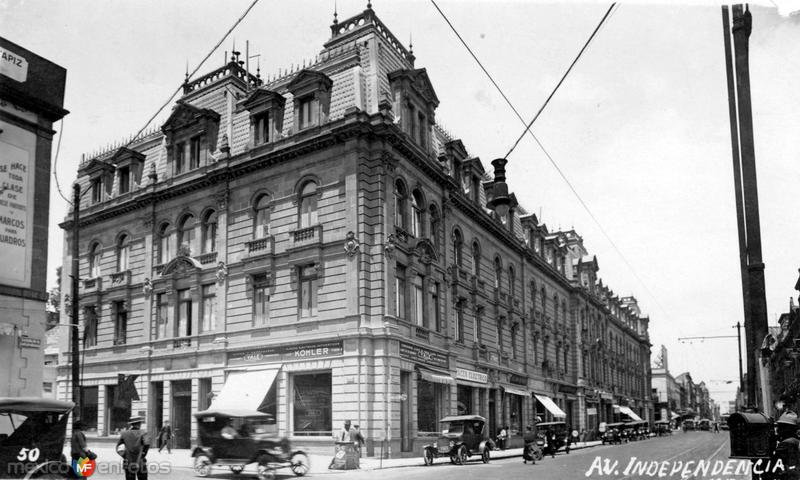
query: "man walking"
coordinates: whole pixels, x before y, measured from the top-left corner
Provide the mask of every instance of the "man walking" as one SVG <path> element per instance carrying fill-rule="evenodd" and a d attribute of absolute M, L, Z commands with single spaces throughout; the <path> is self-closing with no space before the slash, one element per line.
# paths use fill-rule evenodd
<path fill-rule="evenodd" d="M 123 468 L 126 480 L 147 480 L 147 474 L 146 455 L 149 449 L 149 439 L 145 431 L 140 428 L 143 421 L 142 417 L 135 416 L 130 418 L 129 422 L 129 429 L 122 433 L 117 443 L 117 452 L 123 457 Z"/>
<path fill-rule="evenodd" d="M 159 444 L 158 452 L 160 453 L 165 446 L 169 454 L 171 453 L 172 430 L 169 421 L 165 421 L 158 434 L 158 446 Z"/>

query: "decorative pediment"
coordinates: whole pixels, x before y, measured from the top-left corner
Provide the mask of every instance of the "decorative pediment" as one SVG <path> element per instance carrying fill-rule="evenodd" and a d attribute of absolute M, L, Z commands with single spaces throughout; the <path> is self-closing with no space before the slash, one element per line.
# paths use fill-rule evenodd
<path fill-rule="evenodd" d="M 218 123 L 220 119 L 220 115 L 216 111 L 209 109 L 202 109 L 181 101 L 178 101 L 170 116 L 162 126 L 161 129 L 165 134 L 169 134 L 177 130 L 194 125 L 210 121 Z"/>
<path fill-rule="evenodd" d="M 465 170 L 475 174 L 481 177 L 485 174 L 485 170 L 479 158 L 475 156 L 475 158 L 470 159 L 463 162 L 462 165 Z"/>
<path fill-rule="evenodd" d="M 422 98 L 427 102 L 432 104 L 435 109 L 440 103 L 432 84 L 427 74 L 426 69 L 407 69 L 395 71 L 388 74 L 389 81 L 393 83 L 398 80 L 406 80 L 411 88 Z"/>
<path fill-rule="evenodd" d="M 286 87 L 295 97 L 304 95 L 318 90 L 329 91 L 332 86 L 332 80 L 328 76 L 321 72 L 308 69 L 304 69 L 298 73 L 295 77 Z"/>
<path fill-rule="evenodd" d="M 88 162 L 80 169 L 80 173 L 93 177 L 94 177 L 98 174 L 107 173 L 112 175 L 115 170 L 115 166 L 108 162 L 95 158 Z"/>
<path fill-rule="evenodd" d="M 136 162 L 141 162 L 142 164 L 145 160 L 145 155 L 142 153 L 123 146 L 118 149 L 108 161 L 113 165 L 122 166 Z"/>
<path fill-rule="evenodd" d="M 418 240 L 414 248 L 413 253 L 419 258 L 421 263 L 425 264 L 429 264 L 438 260 L 438 258 L 434 244 L 427 238 L 423 238 Z"/>
<path fill-rule="evenodd" d="M 269 90 L 263 88 L 259 88 L 249 95 L 241 104 L 243 108 L 251 112 L 268 110 L 274 108 L 283 108 L 286 100 L 284 96 L 277 92 Z"/>
<path fill-rule="evenodd" d="M 165 265 L 161 275 L 163 277 L 176 273 L 180 274 L 193 272 L 200 269 L 202 264 L 192 257 L 180 255 L 173 259 Z"/>

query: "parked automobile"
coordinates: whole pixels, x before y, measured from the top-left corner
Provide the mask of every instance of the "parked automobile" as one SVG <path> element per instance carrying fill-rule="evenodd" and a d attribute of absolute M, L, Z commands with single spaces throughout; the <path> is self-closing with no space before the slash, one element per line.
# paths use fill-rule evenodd
<path fill-rule="evenodd" d="M 696 428 L 696 424 L 694 420 L 689 419 L 682 421 L 682 427 L 684 431 L 688 431 L 697 429 Z"/>
<path fill-rule="evenodd" d="M 479 455 L 484 464 L 490 461 L 490 451 L 494 448 L 494 444 L 489 435 L 485 418 L 477 415 L 462 415 L 460 416 L 449 416 L 440 420 L 442 431 L 436 443 L 423 445 L 423 457 L 425 465 L 432 465 L 436 457 L 448 457 L 451 463 L 462 465 L 473 455 Z"/>
<path fill-rule="evenodd" d="M 69 414 L 75 405 L 71 402 L 35 397 L 0 397 L 0 470 L 2 478 L 69 478 L 72 474 L 72 470 L 63 452 L 66 430 Z"/>
<path fill-rule="evenodd" d="M 553 442 L 548 442 L 545 448 L 544 455 L 551 455 L 563 447 L 565 447 L 566 453 L 569 453 L 569 447 L 568 438 L 570 433 L 565 422 L 541 422 L 536 424 L 539 434 L 544 435 L 546 439 L 548 431 L 552 432 L 554 440 Z"/>
<path fill-rule="evenodd" d="M 720 429 L 725 430 L 729 430 L 728 421 L 730 414 L 722 414 L 720 418 Z"/>
<path fill-rule="evenodd" d="M 226 466 L 235 474 L 241 473 L 248 464 L 257 463 L 258 480 L 268 480 L 275 479 L 275 469 L 288 467 L 297 476 L 304 476 L 310 469 L 309 457 L 302 451 L 292 451 L 290 442 L 287 438 L 278 436 L 275 422 L 271 415 L 255 411 L 217 411 L 208 410 L 194 414 L 198 423 L 199 443 L 192 451 L 195 472 L 202 477 L 210 475 L 213 466 Z"/>
<path fill-rule="evenodd" d="M 606 424 L 605 429 L 601 438 L 603 444 L 621 444 L 625 440 L 626 436 L 624 433 L 624 424 L 620 422 L 621 423 L 610 423 Z"/>
<path fill-rule="evenodd" d="M 706 431 L 710 431 L 711 429 L 711 420 L 709 419 L 701 419 L 697 424 L 699 430 Z"/>
<path fill-rule="evenodd" d="M 671 435 L 672 433 L 670 426 L 670 421 L 662 420 L 655 422 L 655 433 L 659 436 Z"/>

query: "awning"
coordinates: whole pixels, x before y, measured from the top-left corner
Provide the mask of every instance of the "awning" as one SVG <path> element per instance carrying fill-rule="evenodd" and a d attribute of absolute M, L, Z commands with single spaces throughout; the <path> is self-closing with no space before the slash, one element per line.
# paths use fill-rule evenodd
<path fill-rule="evenodd" d="M 221 391 L 213 400 L 210 409 L 217 411 L 238 410 L 255 412 L 262 408 L 265 398 L 275 379 L 280 368 L 275 369 L 250 371 L 231 371 Z"/>
<path fill-rule="evenodd" d="M 421 368 L 417 370 L 419 374 L 422 379 L 430 382 L 451 385 L 455 385 L 455 378 L 445 374 Z"/>
<path fill-rule="evenodd" d="M 679 415 L 673 411 L 670 411 L 671 417 L 672 420 L 679 418 Z"/>
<path fill-rule="evenodd" d="M 642 421 L 642 418 L 640 417 L 628 407 L 626 406 L 619 406 L 619 408 L 620 412 L 624 414 L 629 416 L 632 420 L 637 421 Z"/>
<path fill-rule="evenodd" d="M 530 392 L 523 390 L 512 388 L 505 388 L 505 393 L 526 397 L 530 395 Z"/>
<path fill-rule="evenodd" d="M 555 417 L 566 417 L 566 413 L 557 406 L 550 397 L 543 395 L 534 395 L 539 402 L 550 412 Z"/>

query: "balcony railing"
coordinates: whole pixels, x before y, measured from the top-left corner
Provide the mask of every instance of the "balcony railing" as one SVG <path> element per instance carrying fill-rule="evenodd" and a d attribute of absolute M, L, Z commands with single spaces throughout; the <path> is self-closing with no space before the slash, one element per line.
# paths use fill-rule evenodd
<path fill-rule="evenodd" d="M 113 287 L 123 285 L 129 285 L 130 281 L 130 271 L 126 270 L 126 271 L 117 272 L 110 274 L 111 286 Z"/>
<path fill-rule="evenodd" d="M 430 331 L 420 326 L 418 326 L 414 328 L 414 335 L 416 338 L 428 341 L 430 340 Z"/>
<path fill-rule="evenodd" d="M 274 240 L 272 236 L 267 236 L 269 237 L 260 238 L 245 242 L 246 250 L 248 254 L 257 255 L 270 253 L 274 253 Z"/>
<path fill-rule="evenodd" d="M 126 343 L 126 336 L 123 334 L 119 334 L 118 336 L 113 339 L 113 345 L 125 345 Z"/>
<path fill-rule="evenodd" d="M 176 349 L 190 347 L 191 345 L 191 338 L 181 338 L 173 340 L 173 348 Z"/>
<path fill-rule="evenodd" d="M 93 291 L 97 290 L 98 291 L 102 289 L 102 277 L 95 277 L 97 278 L 92 278 L 84 280 L 84 290 L 88 292 L 89 291 Z"/>
<path fill-rule="evenodd" d="M 196 260 L 203 265 L 215 263 L 217 258 L 217 252 L 208 252 L 210 253 L 201 254 L 195 257 Z"/>
<path fill-rule="evenodd" d="M 322 243 L 322 229 L 321 224 L 309 227 L 303 228 L 291 232 L 291 237 L 293 241 L 293 247 L 303 246 L 313 244 Z"/>

